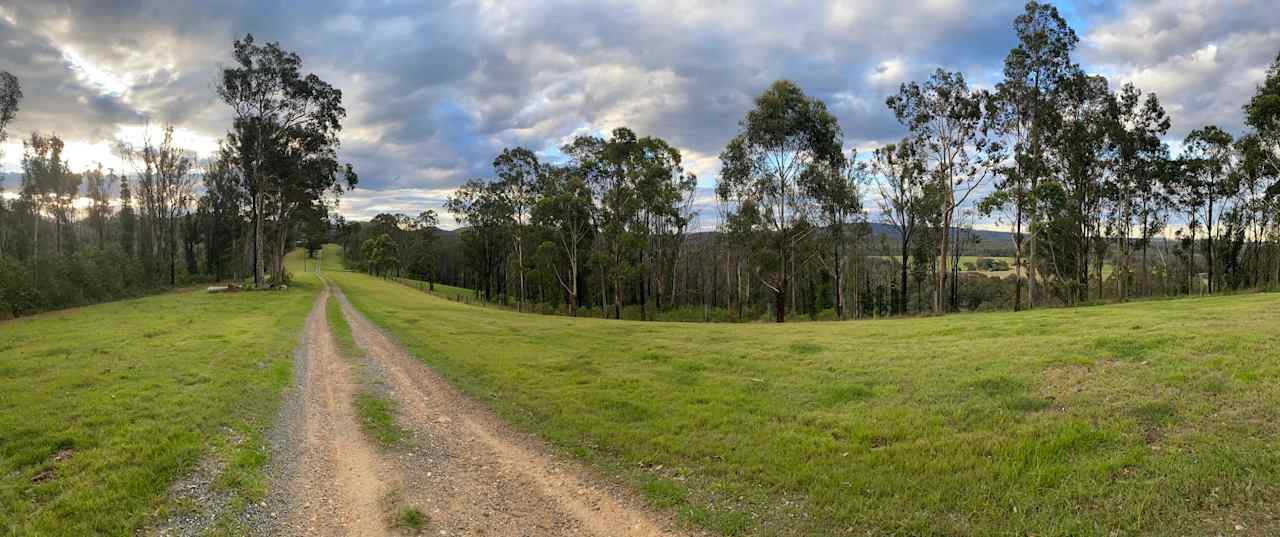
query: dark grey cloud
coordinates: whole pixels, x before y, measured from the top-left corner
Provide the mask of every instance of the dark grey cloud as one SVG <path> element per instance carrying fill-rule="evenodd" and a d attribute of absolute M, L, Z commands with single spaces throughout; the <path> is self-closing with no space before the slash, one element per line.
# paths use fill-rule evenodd
<path fill-rule="evenodd" d="M 826 102 L 839 118 L 849 145 L 867 147 L 897 138 L 903 133 L 883 102 L 904 81 L 922 79 L 937 67 L 963 71 L 975 85 L 993 85 L 1014 38 L 1010 25 L 1023 0 L 877 0 L 758 2 L 674 0 L 636 1 L 470 0 L 426 2 L 173 2 L 154 0 L 0 2 L 0 68 L 16 73 L 29 91 L 14 132 L 52 131 L 90 143 L 118 135 L 120 125 L 173 122 L 210 141 L 222 136 L 230 115 L 212 92 L 219 66 L 229 61 L 231 40 L 248 32 L 301 53 L 306 67 L 343 89 L 349 115 L 343 135 L 343 157 L 356 163 L 363 191 L 349 197 L 343 209 L 357 216 L 413 204 L 415 191 L 422 206 L 437 206 L 447 190 L 470 177 L 487 174 L 491 157 L 506 145 L 524 145 L 548 154 L 574 134 L 601 132 L 622 125 L 665 138 L 685 151 L 688 167 L 709 181 L 719 169 L 716 156 L 757 94 L 776 78 L 789 78 Z M 1268 0 L 1160 0 L 1121 2 L 1083 0 L 1059 4 L 1083 39 L 1079 59 L 1090 69 L 1158 92 L 1175 117 L 1175 137 L 1204 122 L 1239 129 L 1239 108 L 1280 46 L 1278 11 Z"/>

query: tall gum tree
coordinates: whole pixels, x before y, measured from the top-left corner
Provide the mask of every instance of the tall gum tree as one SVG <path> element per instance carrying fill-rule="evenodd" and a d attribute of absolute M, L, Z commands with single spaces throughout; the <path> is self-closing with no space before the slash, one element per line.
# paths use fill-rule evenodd
<path fill-rule="evenodd" d="M 579 284 L 586 253 L 594 236 L 594 208 L 590 187 L 578 167 L 571 165 L 547 169 L 541 177 L 538 197 L 531 211 L 532 223 L 542 229 L 548 238 L 539 246 L 539 251 L 545 253 L 554 260 L 551 264 L 556 281 L 565 293 L 570 315 L 575 317 L 580 299 Z"/>
<path fill-rule="evenodd" d="M 1224 200 L 1234 195 L 1237 186 L 1231 171 L 1234 153 L 1232 136 L 1218 127 L 1210 125 L 1194 130 L 1184 140 L 1185 189 L 1190 205 L 1199 209 L 1199 218 L 1206 231 L 1206 251 L 1208 274 L 1208 292 L 1213 293 L 1217 287 L 1216 282 L 1217 272 L 1214 242 L 1216 225 L 1223 212 L 1221 205 Z"/>
<path fill-rule="evenodd" d="M 542 165 L 535 154 L 527 149 L 519 147 L 504 150 L 494 160 L 492 164 L 499 183 L 511 209 L 511 237 L 513 244 L 520 295 L 517 309 L 522 312 L 528 297 L 526 279 L 528 254 L 527 249 L 530 212 L 534 201 L 536 188 L 542 173 Z"/>
<path fill-rule="evenodd" d="M 254 286 L 261 286 L 264 280 L 267 226 L 272 226 L 274 245 L 271 265 L 277 284 L 283 275 L 284 239 L 289 231 L 289 218 L 298 210 L 319 202 L 326 191 L 341 194 L 343 188 L 353 188 L 357 179 L 350 165 L 340 166 L 337 161 L 338 136 L 345 114 L 340 91 L 313 74 L 303 75 L 301 58 L 295 53 L 286 51 L 277 43 L 257 44 L 251 34 L 233 44 L 234 66 L 223 69 L 217 93 L 233 111 L 234 121 L 230 142 L 238 151 L 237 164 L 250 199 L 253 228 Z"/>
<path fill-rule="evenodd" d="M 1028 291 L 1027 302 L 1031 308 L 1036 304 L 1037 264 L 1037 229 L 1041 213 L 1036 197 L 1042 182 L 1050 175 L 1047 139 L 1050 135 L 1061 94 L 1061 87 L 1078 68 L 1071 60 L 1070 56 L 1079 39 L 1053 5 L 1032 1 L 1026 4 L 1024 12 L 1015 19 L 1013 26 L 1019 42 L 1007 55 L 1004 64 L 1004 78 L 997 86 L 995 93 L 995 127 L 1006 140 L 1013 157 L 1003 168 L 995 188 L 998 194 L 988 205 L 1008 206 L 1013 217 L 1016 265 L 1022 266 L 1025 255 Z M 1015 310 L 1022 305 L 1022 286 L 1020 277 L 1015 286 Z M 1029 224 L 1029 244 L 1024 248 L 1023 223 Z"/>
<path fill-rule="evenodd" d="M 1246 124 L 1253 129 L 1256 140 L 1253 144 L 1252 157 L 1257 166 L 1256 174 L 1270 178 L 1270 184 L 1265 187 L 1265 199 L 1271 204 L 1272 216 L 1280 218 L 1280 177 L 1280 54 L 1278 54 L 1251 100 L 1244 107 Z M 1275 259 L 1272 285 L 1280 284 L 1280 259 Z M 1275 256 L 1280 258 L 1280 248 L 1276 248 Z"/>
<path fill-rule="evenodd" d="M 923 165 L 918 158 L 910 139 L 906 138 L 896 144 L 889 144 L 874 151 L 873 168 L 878 178 L 877 185 L 880 195 L 880 205 L 881 213 L 887 222 L 897 230 L 900 260 L 899 269 L 899 295 L 896 299 L 895 313 L 902 314 L 906 312 L 909 304 L 909 279 L 911 246 L 921 219 L 921 213 L 924 206 L 924 183 L 926 179 Z"/>
<path fill-rule="evenodd" d="M 802 177 L 802 183 L 816 203 L 820 222 L 828 234 L 827 246 L 817 258 L 824 264 L 832 276 L 834 302 L 837 318 L 846 319 L 846 305 L 845 292 L 846 284 L 847 244 L 851 228 L 866 221 L 862 203 L 862 188 L 869 182 L 871 167 L 867 162 L 859 161 L 854 148 L 847 158 L 841 159 L 834 168 L 828 165 L 813 166 Z"/>
<path fill-rule="evenodd" d="M 1256 93 L 1244 107 L 1246 122 L 1256 133 L 1259 152 L 1258 156 L 1267 164 L 1272 174 L 1280 172 L 1280 53 L 1269 68 L 1263 81 L 1258 87 Z M 1270 187 L 1269 194 L 1273 196 L 1280 196 L 1280 179 Z"/>
<path fill-rule="evenodd" d="M 1113 234 L 1120 249 L 1116 273 L 1118 299 L 1123 301 L 1131 295 L 1132 280 L 1133 228 L 1137 228 L 1137 247 L 1142 249 L 1142 285 L 1144 294 L 1149 290 L 1147 251 L 1151 238 L 1163 228 L 1160 216 L 1162 202 L 1158 198 L 1163 164 L 1168 158 L 1168 148 L 1161 140 L 1172 124 L 1154 92 L 1143 97 L 1142 91 L 1132 84 L 1125 84 L 1117 95 L 1113 96 L 1110 139 L 1113 172 L 1110 176 L 1113 208 Z"/>
<path fill-rule="evenodd" d="M 991 138 L 991 96 L 985 92 L 970 89 L 962 74 L 939 69 L 924 83 L 911 82 L 902 84 L 897 94 L 888 98 L 886 104 L 908 131 L 930 177 L 930 188 L 937 197 L 938 211 L 936 215 L 938 241 L 932 310 L 937 314 L 943 314 L 952 224 L 955 210 L 965 204 L 1002 161 L 1000 142 Z"/>
<path fill-rule="evenodd" d="M 822 101 L 807 96 L 791 81 L 781 80 L 772 84 L 755 102 L 755 106 L 740 123 L 740 131 L 721 154 L 722 170 L 717 192 L 721 200 L 739 200 L 738 206 L 728 214 L 732 227 L 747 229 L 755 240 L 761 272 L 759 281 L 774 294 L 776 322 L 785 322 L 790 271 L 795 246 L 809 236 L 813 229 L 809 219 L 813 201 L 801 183 L 801 178 L 812 166 L 825 165 L 834 169 L 842 166 L 841 132 L 837 121 Z"/>
<path fill-rule="evenodd" d="M 23 96 L 20 83 L 17 77 L 6 71 L 0 71 L 0 160 L 4 159 L 2 145 L 7 139 L 7 126 L 15 118 L 19 108 L 19 104 Z M 4 185 L 2 176 L 0 176 L 0 256 L 5 255 L 8 227 L 3 225 L 8 209 L 7 202 L 3 194 Z"/>

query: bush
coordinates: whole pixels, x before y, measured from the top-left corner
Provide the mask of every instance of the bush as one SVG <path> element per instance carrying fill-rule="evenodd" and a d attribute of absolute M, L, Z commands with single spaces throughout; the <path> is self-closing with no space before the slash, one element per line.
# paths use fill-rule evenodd
<path fill-rule="evenodd" d="M 1010 265 L 1006 260 L 1000 259 L 984 258 L 986 257 L 977 259 L 975 267 L 976 266 L 977 270 L 989 272 L 1002 272 L 1012 270 Z"/>
<path fill-rule="evenodd" d="M 25 316 L 44 311 L 84 305 L 140 295 L 159 288 L 146 279 L 141 261 L 127 256 L 115 245 L 106 248 L 86 247 L 60 256 L 50 255 L 40 258 L 34 272 L 30 261 L 7 256 L 0 257 L 0 318 Z"/>

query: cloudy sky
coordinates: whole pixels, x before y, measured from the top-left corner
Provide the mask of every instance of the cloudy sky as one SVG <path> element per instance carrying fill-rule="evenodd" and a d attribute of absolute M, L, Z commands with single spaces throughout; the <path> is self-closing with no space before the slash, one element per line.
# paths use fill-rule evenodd
<path fill-rule="evenodd" d="M 22 148 L 13 141 L 33 131 L 61 134 L 77 171 L 95 162 L 128 170 L 110 151 L 116 139 L 136 139 L 145 125 L 175 124 L 182 144 L 206 156 L 230 125 L 229 112 L 212 90 L 222 65 L 229 63 L 232 39 L 250 33 L 299 53 L 308 69 L 342 89 L 348 114 L 343 136 L 342 157 L 356 164 L 361 186 L 342 201 L 341 212 L 356 219 L 387 211 L 412 212 L 439 206 L 449 190 L 468 178 L 488 175 L 491 159 L 503 146 L 524 145 L 554 160 L 557 147 L 575 134 L 604 132 L 622 125 L 676 144 L 705 189 L 714 184 L 720 152 L 755 96 L 775 79 L 788 77 L 837 113 L 848 146 L 867 149 L 903 135 L 883 103 L 902 81 L 922 79 L 937 66 L 962 71 L 977 85 L 993 85 L 1014 38 L 1010 22 L 1023 7 L 1020 0 L 693 1 L 689 0 L 555 2 L 539 0 L 230 2 L 112 1 L 0 0 L 0 68 L 19 76 L 26 96 L 0 163 L 5 171 L 15 171 Z M 1056 4 L 1081 37 L 1078 61 L 1117 85 L 1130 81 L 1159 95 L 1174 119 L 1171 141 L 1208 122 L 1238 133 L 1242 123 L 1240 108 L 1280 49 L 1280 11 L 1272 0 L 1062 0 Z"/>

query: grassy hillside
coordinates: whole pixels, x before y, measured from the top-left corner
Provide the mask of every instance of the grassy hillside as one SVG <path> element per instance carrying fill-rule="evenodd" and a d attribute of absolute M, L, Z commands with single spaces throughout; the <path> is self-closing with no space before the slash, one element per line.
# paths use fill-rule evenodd
<path fill-rule="evenodd" d="M 656 506 L 677 511 L 683 519 L 731 535 L 1061 535 L 1274 534 L 1280 527 L 1280 322 L 1280 295 L 1265 294 L 1020 313 L 975 314 L 943 318 L 776 325 L 649 323 L 525 315 L 458 304 L 361 274 L 329 272 L 355 305 L 452 382 L 522 427 L 538 433 L 554 445 L 632 483 Z"/>
<path fill-rule="evenodd" d="M 260 433 L 272 420 L 280 391 L 291 376 L 291 353 L 318 287 L 316 281 L 296 270 L 297 284 L 287 292 L 261 292 L 211 295 L 200 291 L 168 294 L 50 313 L 0 324 L 0 535 L 130 535 L 152 515 L 167 507 L 166 492 L 171 483 L 211 455 L 222 463 L 213 487 L 243 498 L 262 492 L 257 471 L 265 456 Z"/>

